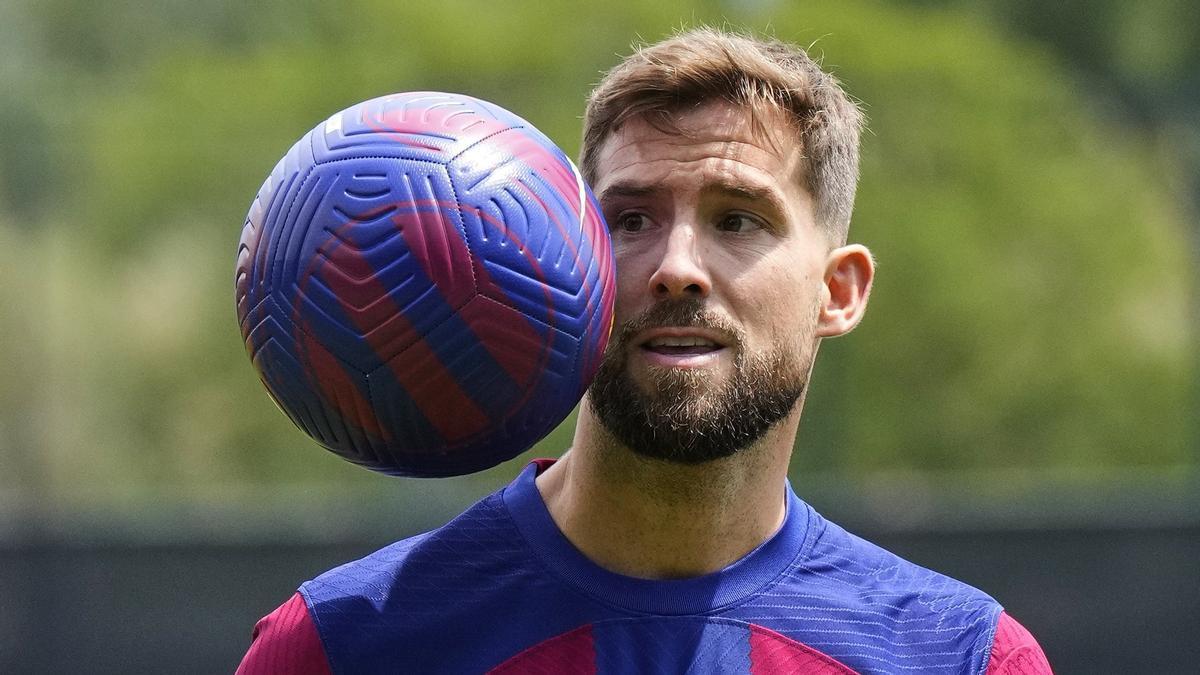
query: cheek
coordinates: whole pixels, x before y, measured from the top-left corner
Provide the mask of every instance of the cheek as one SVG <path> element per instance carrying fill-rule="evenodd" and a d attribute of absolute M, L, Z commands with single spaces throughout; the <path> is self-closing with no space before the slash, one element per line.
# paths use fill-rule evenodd
<path fill-rule="evenodd" d="M 818 314 L 820 285 L 799 270 L 790 270 L 782 274 L 773 275 L 771 279 L 752 284 L 740 284 L 741 305 L 749 310 L 746 321 L 760 325 L 767 338 L 785 344 L 797 339 L 802 340 L 814 331 Z M 750 293 L 752 286 L 758 292 Z"/>
<path fill-rule="evenodd" d="M 616 292 L 614 300 L 614 330 L 619 331 L 621 326 L 640 311 L 645 303 L 646 294 L 642 291 L 644 284 L 637 283 L 631 275 L 619 273 L 617 277 Z"/>
<path fill-rule="evenodd" d="M 616 310 L 619 321 L 623 307 L 629 307 L 642 300 L 647 294 L 648 280 L 652 270 L 648 268 L 649 260 L 647 255 L 639 255 L 631 246 L 624 249 L 614 251 L 616 283 Z"/>

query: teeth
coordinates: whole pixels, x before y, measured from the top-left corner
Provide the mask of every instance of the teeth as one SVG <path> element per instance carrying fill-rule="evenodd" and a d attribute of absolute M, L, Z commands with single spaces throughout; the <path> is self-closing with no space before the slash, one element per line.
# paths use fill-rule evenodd
<path fill-rule="evenodd" d="M 694 347 L 698 346 L 709 347 L 715 347 L 716 343 L 700 337 L 660 337 L 654 339 L 649 342 L 649 346 L 654 347 Z"/>

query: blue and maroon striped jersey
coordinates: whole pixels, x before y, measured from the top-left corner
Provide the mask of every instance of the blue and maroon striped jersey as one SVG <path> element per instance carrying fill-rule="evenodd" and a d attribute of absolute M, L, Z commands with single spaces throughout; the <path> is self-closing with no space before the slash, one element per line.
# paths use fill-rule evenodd
<path fill-rule="evenodd" d="M 997 603 L 981 591 L 898 558 L 828 522 L 787 488 L 788 514 L 780 531 L 738 562 L 718 572 L 693 579 L 659 581 L 625 577 L 600 568 L 575 549 L 556 527 L 534 483 L 538 465 L 530 465 L 511 485 L 483 500 L 438 530 L 397 543 L 301 585 L 304 613 L 294 603 L 281 608 L 302 616 L 291 636 L 275 634 L 275 644 L 295 643 L 307 656 L 286 672 L 305 673 L 737 673 L 994 673 L 999 658 L 1015 665 L 1016 648 L 1030 668 L 1003 672 L 1048 673 L 1043 654 L 1026 631 L 1004 614 Z M 257 674 L 273 648 L 259 635 L 240 672 Z M 998 628 L 1013 647 L 998 655 L 994 643 Z M 323 653 L 325 664 L 307 662 Z"/>

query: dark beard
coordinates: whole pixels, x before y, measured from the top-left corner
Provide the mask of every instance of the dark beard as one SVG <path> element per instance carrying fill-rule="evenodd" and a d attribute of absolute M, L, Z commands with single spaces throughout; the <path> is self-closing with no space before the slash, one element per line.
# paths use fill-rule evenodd
<path fill-rule="evenodd" d="M 740 331 L 722 318 L 705 310 L 700 300 L 664 301 L 623 326 L 608 350 L 589 391 L 589 403 L 603 426 L 622 444 L 641 456 L 685 464 L 699 464 L 734 454 L 761 439 L 768 430 L 790 413 L 804 391 L 808 367 L 779 347 L 763 354 L 747 355 Z M 636 333 L 654 326 L 705 327 L 720 330 L 732 337 L 736 353 L 732 378 L 717 386 L 708 385 L 709 373 L 689 370 L 652 370 L 650 392 L 643 391 L 628 373 L 628 362 L 631 340 Z"/>

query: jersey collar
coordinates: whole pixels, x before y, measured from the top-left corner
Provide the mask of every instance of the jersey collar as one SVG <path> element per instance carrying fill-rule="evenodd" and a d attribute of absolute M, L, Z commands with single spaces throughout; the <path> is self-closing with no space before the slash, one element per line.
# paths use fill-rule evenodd
<path fill-rule="evenodd" d="M 536 486 L 535 477 L 549 464 L 540 460 L 526 467 L 513 483 L 504 489 L 502 497 L 510 516 L 535 555 L 557 577 L 602 602 L 638 612 L 666 615 L 714 613 L 756 595 L 782 576 L 798 557 L 812 547 L 810 524 L 814 522 L 812 509 L 795 495 L 789 484 L 785 483 L 787 513 L 783 525 L 775 534 L 741 559 L 719 571 L 699 577 L 677 580 L 650 580 L 626 576 L 609 571 L 594 563 L 573 546 L 556 526 Z"/>

